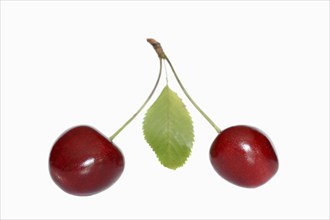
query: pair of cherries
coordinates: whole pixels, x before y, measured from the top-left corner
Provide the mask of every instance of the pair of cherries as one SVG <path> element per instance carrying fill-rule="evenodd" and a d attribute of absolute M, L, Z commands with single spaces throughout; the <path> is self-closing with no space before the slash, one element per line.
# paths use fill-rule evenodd
<path fill-rule="evenodd" d="M 125 165 L 125 160 L 123 154 L 113 142 L 112 138 L 108 139 L 97 130 L 89 126 L 78 126 L 68 130 L 61 135 L 52 147 L 49 159 L 49 169 L 51 177 L 58 186 L 67 193 L 79 196 L 86 196 L 95 194 L 106 189 L 116 182 L 123 172 Z M 271 142 L 263 132 L 254 127 L 242 125 L 238 125 L 226 129 L 222 131 L 218 130 L 218 134 L 211 146 L 209 154 L 211 163 L 217 173 L 225 179 L 234 184 L 242 187 L 253 188 L 257 187 L 265 183 L 274 176 L 278 169 L 278 161 L 276 153 Z M 160 58 L 167 59 L 158 42 L 150 39 L 148 41 L 153 45 Z"/>

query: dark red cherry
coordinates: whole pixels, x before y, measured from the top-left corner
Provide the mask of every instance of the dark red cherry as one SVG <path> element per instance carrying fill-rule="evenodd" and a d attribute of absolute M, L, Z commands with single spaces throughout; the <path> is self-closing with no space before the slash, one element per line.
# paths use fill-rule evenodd
<path fill-rule="evenodd" d="M 265 183 L 274 176 L 278 169 L 278 159 L 271 142 L 260 130 L 249 126 L 234 126 L 226 129 L 217 136 L 212 145 L 210 151 L 210 159 L 213 166 L 217 173 L 225 179 L 232 183 L 242 187 L 255 188 Z"/>
<path fill-rule="evenodd" d="M 113 184 L 119 178 L 123 171 L 124 167 L 124 157 L 120 151 L 115 145 L 93 128 L 86 126 L 79 126 L 71 129 L 62 134 L 53 146 L 50 154 L 49 163 L 49 168 L 50 174 L 55 183 L 63 190 L 68 193 L 79 196 L 85 196 L 94 194 L 103 191 Z"/>

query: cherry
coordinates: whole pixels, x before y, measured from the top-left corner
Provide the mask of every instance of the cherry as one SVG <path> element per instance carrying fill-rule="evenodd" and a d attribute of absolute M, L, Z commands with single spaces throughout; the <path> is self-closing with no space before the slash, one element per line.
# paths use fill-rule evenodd
<path fill-rule="evenodd" d="M 217 136 L 212 145 L 210 151 L 210 157 L 211 163 L 218 174 L 228 181 L 239 186 L 251 188 L 257 187 L 265 183 L 274 176 L 278 169 L 278 159 L 271 142 L 261 131 L 253 127 L 240 125 L 241 126 L 236 126 L 230 127 L 224 130 Z"/>
<path fill-rule="evenodd" d="M 78 126 L 70 129 L 60 136 L 51 149 L 49 160 L 49 171 L 52 178 L 57 185 L 64 191 L 71 194 L 79 196 L 86 196 L 98 193 L 106 189 L 116 182 L 123 172 L 125 163 L 124 157 L 113 141 L 113 139 L 138 115 L 151 98 L 160 80 L 161 75 L 161 71 L 160 71 L 153 89 L 149 96 L 135 114 L 134 114 L 108 139 L 93 128 L 88 126 Z M 162 62 L 160 62 L 160 70 L 162 66 Z"/>
<path fill-rule="evenodd" d="M 79 126 L 68 130 L 56 141 L 52 148 L 49 159 L 49 168 L 50 174 L 55 183 L 63 190 L 68 193 L 79 196 L 88 196 L 103 191 L 117 181 L 124 169 L 124 158 L 119 149 L 96 130 L 88 126 Z"/>

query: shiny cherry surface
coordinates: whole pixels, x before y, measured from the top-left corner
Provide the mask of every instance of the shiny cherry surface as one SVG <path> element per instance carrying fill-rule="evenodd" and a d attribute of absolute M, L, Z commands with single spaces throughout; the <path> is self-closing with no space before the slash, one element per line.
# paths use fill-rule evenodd
<path fill-rule="evenodd" d="M 239 186 L 251 188 L 257 187 L 265 183 L 274 176 L 278 169 L 278 159 L 271 142 L 261 131 L 255 128 L 248 126 L 239 125 L 237 126 L 230 127 L 221 132 L 216 138 L 213 143 L 210 150 L 210 157 L 211 163 L 218 174 L 230 182 Z"/>
<path fill-rule="evenodd" d="M 115 145 L 93 128 L 86 126 L 79 126 L 71 129 L 62 134 L 52 147 L 49 159 L 49 168 L 50 174 L 55 183 L 63 190 L 68 193 L 79 196 L 85 196 L 94 194 L 104 190 L 116 182 L 122 173 L 124 168 L 124 158 L 121 152 Z"/>

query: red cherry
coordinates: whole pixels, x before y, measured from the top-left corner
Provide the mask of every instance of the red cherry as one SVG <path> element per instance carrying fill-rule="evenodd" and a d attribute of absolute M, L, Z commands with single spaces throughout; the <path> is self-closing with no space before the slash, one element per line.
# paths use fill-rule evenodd
<path fill-rule="evenodd" d="M 120 151 L 115 145 L 93 128 L 86 126 L 78 126 L 66 131 L 54 144 L 50 154 L 49 163 L 49 168 L 50 174 L 55 183 L 63 190 L 68 193 L 79 196 L 85 196 L 97 193 L 106 189 L 114 183 L 119 178 L 123 171 L 124 167 L 124 157 Z"/>
<path fill-rule="evenodd" d="M 278 169 L 278 159 L 271 142 L 261 131 L 255 128 L 241 125 L 242 126 L 236 126 L 230 127 L 221 132 L 216 138 L 213 143 L 210 150 L 210 159 L 213 166 L 217 173 L 225 179 L 232 183 L 242 187 L 255 188 L 265 183 L 274 176 Z"/>

